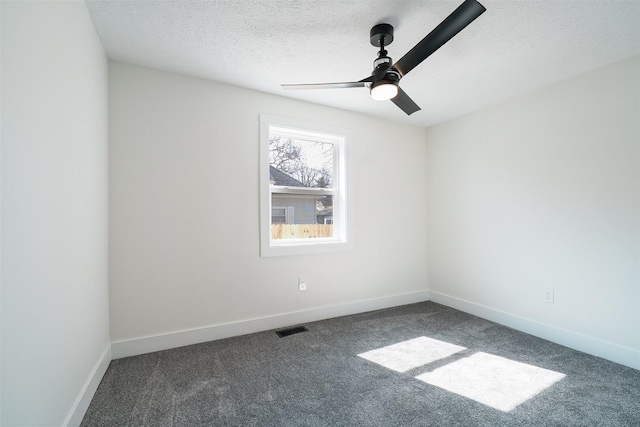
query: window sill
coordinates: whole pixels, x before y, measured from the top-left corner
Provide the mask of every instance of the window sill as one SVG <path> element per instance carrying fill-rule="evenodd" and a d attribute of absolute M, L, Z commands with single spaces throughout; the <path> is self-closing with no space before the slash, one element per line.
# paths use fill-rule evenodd
<path fill-rule="evenodd" d="M 349 251 L 353 249 L 352 244 L 348 242 L 330 239 L 312 239 L 315 241 L 309 241 L 309 239 L 287 239 L 287 242 L 267 243 L 261 247 L 261 257 L 302 255 L 328 253 Z"/>

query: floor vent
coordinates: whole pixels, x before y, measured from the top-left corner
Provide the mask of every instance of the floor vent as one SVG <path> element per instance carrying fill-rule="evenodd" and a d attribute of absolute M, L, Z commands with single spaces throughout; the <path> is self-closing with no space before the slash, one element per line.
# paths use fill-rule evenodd
<path fill-rule="evenodd" d="M 280 338 L 299 333 L 308 331 L 307 327 L 302 326 L 298 326 L 292 328 L 284 329 L 277 331 L 276 332 L 276 333 Z"/>

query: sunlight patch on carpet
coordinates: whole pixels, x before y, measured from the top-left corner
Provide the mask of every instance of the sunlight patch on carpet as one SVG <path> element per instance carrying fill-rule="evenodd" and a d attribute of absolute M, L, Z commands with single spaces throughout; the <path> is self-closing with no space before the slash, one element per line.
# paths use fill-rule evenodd
<path fill-rule="evenodd" d="M 419 337 L 414 339 L 409 340 L 359 354 L 358 356 L 397 372 L 405 372 L 410 370 L 450 356 L 461 351 L 466 350 L 466 348 L 438 340 L 425 337 Z"/>
<path fill-rule="evenodd" d="M 481 352 L 479 352 L 418 376 L 416 378 L 427 383 L 471 399 L 496 409 L 506 412 L 513 410 L 517 406 L 538 394 L 563 378 L 564 374 Z"/>

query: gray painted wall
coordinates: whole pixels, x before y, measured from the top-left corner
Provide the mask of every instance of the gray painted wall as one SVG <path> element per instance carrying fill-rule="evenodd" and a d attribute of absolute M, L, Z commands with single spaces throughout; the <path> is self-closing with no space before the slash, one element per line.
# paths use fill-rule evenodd
<path fill-rule="evenodd" d="M 424 159 L 426 155 L 425 130 L 419 128 L 231 86 L 111 61 L 109 86 L 110 94 L 110 253 L 111 337 L 117 341 L 268 316 L 426 290 L 426 204 Z M 353 216 L 354 249 L 348 252 L 300 256 L 260 257 L 259 222 L 259 123 L 261 113 L 317 122 L 352 130 L 353 140 L 348 142 L 353 196 L 349 203 Z M 380 226 L 397 214 L 397 206 L 403 206 L 405 222 L 412 224 L 412 235 Z M 297 290 L 298 277 L 305 277 L 309 289 L 303 293 Z M 381 194 L 386 196 L 386 204 L 379 203 Z M 378 171 L 387 170 L 384 178 Z"/>
<path fill-rule="evenodd" d="M 2 100 L 1 180 L 2 184 L 1 253 L 1 425 L 61 425 L 71 420 L 75 405 L 98 363 L 109 351 L 107 252 L 107 58 L 83 2 L 13 2 L 1 1 Z"/>
<path fill-rule="evenodd" d="M 497 317 L 509 316 L 514 325 L 528 318 L 530 331 L 574 345 L 578 342 L 583 350 L 609 357 L 640 369 L 640 107 L 640 55 L 625 60 L 453 121 L 428 129 L 426 162 L 428 174 L 426 194 L 428 198 L 429 285 L 431 291 L 454 298 L 448 302 L 475 304 L 478 309 L 493 309 Z M 552 288 L 555 293 L 555 304 L 544 303 L 544 288 Z"/>

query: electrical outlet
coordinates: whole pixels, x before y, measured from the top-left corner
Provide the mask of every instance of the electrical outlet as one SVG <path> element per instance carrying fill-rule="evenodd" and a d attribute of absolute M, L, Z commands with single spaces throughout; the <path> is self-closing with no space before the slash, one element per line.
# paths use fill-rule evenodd
<path fill-rule="evenodd" d="M 298 283 L 298 287 L 299 291 L 306 291 L 307 287 L 306 280 L 301 278 L 299 278 Z"/>
<path fill-rule="evenodd" d="M 554 302 L 554 290 L 549 288 L 548 288 L 544 290 L 543 297 L 545 302 L 548 303 L 553 304 Z"/>

